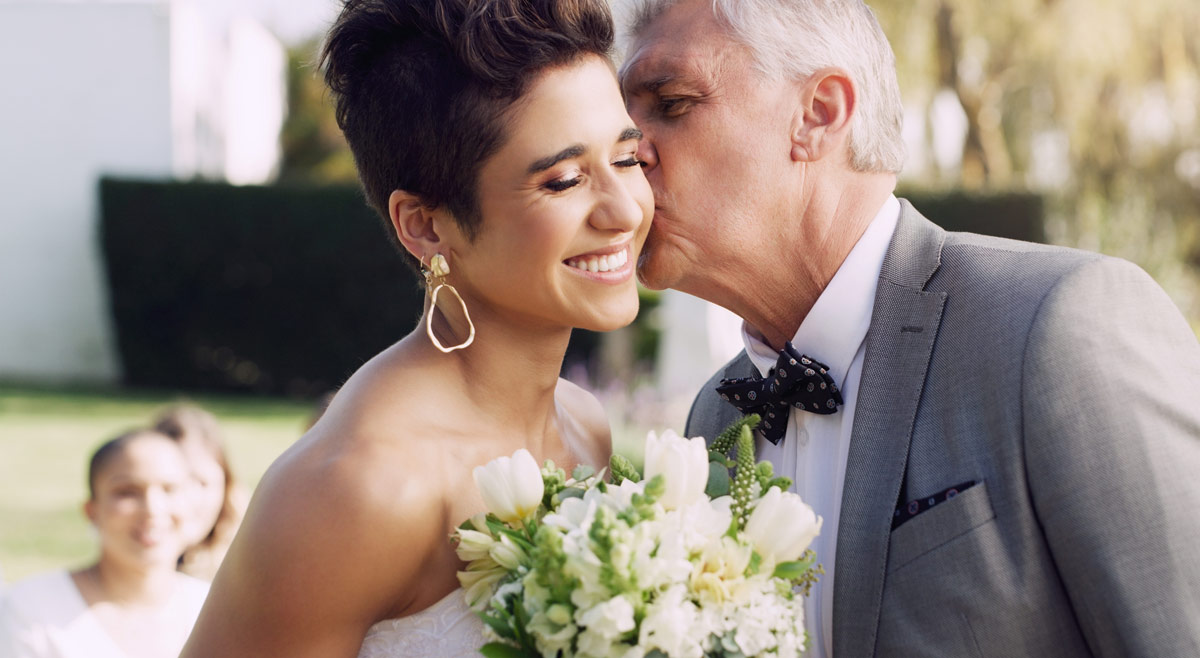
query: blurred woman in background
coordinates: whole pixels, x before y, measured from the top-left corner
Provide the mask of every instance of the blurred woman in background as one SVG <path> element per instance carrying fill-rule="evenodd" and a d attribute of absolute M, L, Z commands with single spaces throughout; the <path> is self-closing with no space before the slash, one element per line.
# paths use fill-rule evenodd
<path fill-rule="evenodd" d="M 103 444 L 91 457 L 88 472 L 89 497 L 83 508 L 99 539 L 100 556 L 96 563 L 77 571 L 55 571 L 14 583 L 0 601 L 0 656 L 7 658 L 151 658 L 177 656 L 198 614 L 208 590 L 207 583 L 178 572 L 176 566 L 185 546 L 183 519 L 192 475 L 178 443 L 157 431 L 141 430 L 122 435 Z"/>
<path fill-rule="evenodd" d="M 195 577 L 211 581 L 235 534 L 245 511 L 248 495 L 236 482 L 226 453 L 222 431 L 215 416 L 202 408 L 189 404 L 178 404 L 164 410 L 153 422 L 154 429 L 176 440 L 185 455 L 195 486 L 190 497 L 192 503 L 184 521 L 184 534 L 188 546 L 179 561 L 179 570 Z"/>

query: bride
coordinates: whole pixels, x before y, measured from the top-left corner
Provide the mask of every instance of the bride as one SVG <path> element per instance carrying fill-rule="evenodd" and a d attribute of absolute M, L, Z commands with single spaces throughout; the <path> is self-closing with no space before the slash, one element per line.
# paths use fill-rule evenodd
<path fill-rule="evenodd" d="M 354 153 L 366 196 L 429 284 L 422 326 L 366 363 L 343 386 L 320 421 L 270 468 L 260 484 L 184 652 L 183 657 L 471 656 L 482 642 L 480 621 L 465 607 L 455 574 L 461 566 L 448 539 L 453 526 L 486 509 L 472 481 L 472 468 L 522 447 L 569 470 L 579 463 L 606 464 L 611 450 L 608 422 L 594 397 L 557 377 L 572 327 L 610 331 L 631 322 L 639 309 L 633 270 L 653 212 L 653 199 L 635 155 L 640 135 L 627 114 L 608 58 L 614 32 L 606 0 L 347 0 L 328 37 L 323 57 L 339 120 Z"/>

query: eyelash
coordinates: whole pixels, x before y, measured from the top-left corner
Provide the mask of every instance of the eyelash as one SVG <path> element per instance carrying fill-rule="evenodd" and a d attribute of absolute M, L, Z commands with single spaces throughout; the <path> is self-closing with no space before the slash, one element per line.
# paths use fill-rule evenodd
<path fill-rule="evenodd" d="M 577 185 L 582 182 L 582 176 L 577 176 L 570 179 L 557 179 L 550 181 L 543 186 L 553 192 L 563 192 Z M 642 162 L 634 156 L 629 158 L 612 163 L 615 167 L 628 168 L 641 166 Z"/>

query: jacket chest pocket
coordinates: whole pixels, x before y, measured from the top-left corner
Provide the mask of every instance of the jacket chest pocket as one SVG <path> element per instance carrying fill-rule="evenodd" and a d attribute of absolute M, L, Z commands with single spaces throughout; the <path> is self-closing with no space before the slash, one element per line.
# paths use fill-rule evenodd
<path fill-rule="evenodd" d="M 927 510 L 896 528 L 891 534 L 887 573 L 893 573 L 929 553 L 995 518 L 995 514 L 988 495 L 986 482 L 979 482 L 954 497 Z"/>

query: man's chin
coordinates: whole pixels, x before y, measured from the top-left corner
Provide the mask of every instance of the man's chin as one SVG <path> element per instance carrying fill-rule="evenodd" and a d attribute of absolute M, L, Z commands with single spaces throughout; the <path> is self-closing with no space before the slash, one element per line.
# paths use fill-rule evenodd
<path fill-rule="evenodd" d="M 668 278 L 656 266 L 657 262 L 649 257 L 648 252 L 643 252 L 638 261 L 636 272 L 638 280 L 643 287 L 653 290 L 666 290 L 669 286 Z"/>

